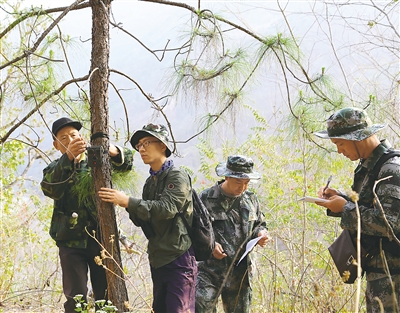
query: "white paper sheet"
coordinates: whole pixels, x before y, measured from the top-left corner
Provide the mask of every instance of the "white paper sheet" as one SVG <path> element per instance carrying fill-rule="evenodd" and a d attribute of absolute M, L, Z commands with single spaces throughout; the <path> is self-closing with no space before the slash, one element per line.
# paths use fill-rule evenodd
<path fill-rule="evenodd" d="M 243 259 L 254 247 L 263 236 L 259 236 L 259 237 L 253 239 L 249 241 L 246 245 L 246 250 L 243 254 L 240 259 L 237 263 L 236 266 L 240 263 Z"/>
<path fill-rule="evenodd" d="M 305 197 L 304 197 L 298 200 L 299 201 L 303 201 L 312 203 L 321 202 L 325 202 L 329 200 L 321 198 L 307 196 Z"/>

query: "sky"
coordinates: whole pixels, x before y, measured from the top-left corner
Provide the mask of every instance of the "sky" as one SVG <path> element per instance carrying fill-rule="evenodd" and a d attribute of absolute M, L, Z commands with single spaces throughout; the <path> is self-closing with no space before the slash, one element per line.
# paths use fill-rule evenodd
<path fill-rule="evenodd" d="M 139 1 L 127 1 L 113 0 L 112 5 L 112 19 L 130 32 L 151 49 L 162 49 L 170 39 L 169 47 L 176 47 L 183 43 L 183 37 L 188 31 L 188 26 L 191 22 L 191 16 L 188 10 Z M 123 71 L 136 80 L 147 93 L 151 93 L 156 98 L 161 97 L 166 91 L 165 87 L 172 68 L 173 54 L 167 55 L 161 63 L 137 42 L 120 30 L 113 28 L 111 32 L 111 39 L 110 68 Z M 70 12 L 60 25 L 64 34 L 68 34 L 76 42 L 68 50 L 71 57 L 71 63 L 75 77 L 86 75 L 90 66 L 91 9 Z M 130 92 L 137 89 L 126 79 L 112 74 L 111 79 L 113 83 L 123 90 L 122 94 L 127 97 L 126 102 L 129 111 L 130 131 L 140 128 L 151 121 L 166 123 L 163 119 L 154 117 L 153 110 L 149 109 L 149 104 L 139 92 Z M 241 2 L 230 2 L 227 9 L 226 2 L 205 2 L 205 7 L 214 9 L 223 14 L 229 14 L 237 23 L 241 19 L 245 19 L 248 27 L 256 32 L 267 28 L 274 23 L 273 12 L 263 9 L 263 14 L 258 13 L 260 2 L 247 2 L 246 11 L 240 16 L 236 16 L 241 9 Z M 198 114 L 183 103 L 176 103 L 176 99 L 171 101 L 167 110 L 177 133 L 178 140 L 186 140 L 187 128 L 191 129 L 189 133 L 193 134 L 197 129 L 198 121 L 183 123 L 181 121 Z M 117 95 L 110 89 L 110 119 L 119 122 L 123 111 L 121 103 Z M 256 105 L 259 101 L 263 114 L 268 114 L 269 106 L 265 106 L 264 91 L 260 89 L 248 97 L 247 104 Z M 242 130 L 248 128 L 252 120 L 248 112 L 241 112 L 239 127 L 243 129 L 238 131 L 244 139 L 248 132 Z M 23 1 L 26 6 L 41 6 L 45 8 L 54 7 L 54 1 Z M 57 0 L 57 7 L 71 5 L 72 1 Z M 237 37 L 240 42 L 244 42 L 249 39 L 239 33 Z M 181 149 L 181 153 L 186 154 L 184 150 L 191 150 L 191 147 Z M 188 3 L 196 5 L 197 1 Z M 211 102 L 209 107 L 215 106 Z M 185 101 L 184 97 L 181 102 Z"/>
<path fill-rule="evenodd" d="M 330 25 L 324 22 L 326 7 L 322 5 L 322 1 L 292 1 L 279 1 L 280 7 L 285 9 L 285 16 L 282 15 L 276 1 L 202 1 L 201 6 L 227 18 L 261 36 L 273 36 L 279 33 L 289 36 L 290 30 L 301 45 L 304 63 L 311 74 L 316 75 L 324 67 L 327 73 L 337 80 L 339 88 L 344 85 L 343 74 L 354 75 L 351 85 L 357 92 L 377 81 L 374 65 L 357 51 L 363 46 L 357 44 L 365 40 L 358 32 L 367 29 L 366 25 L 360 24 L 357 32 L 351 31 L 350 24 L 359 16 L 367 20 L 370 13 L 367 6 L 359 6 L 355 8 L 349 6 L 329 7 L 330 13 L 336 16 L 330 19 Z M 170 39 L 169 48 L 180 46 L 186 39 L 193 16 L 185 9 L 139 1 L 113 0 L 112 5 L 112 20 L 131 33 L 150 49 L 162 49 Z M 164 60 L 160 62 L 135 40 L 119 29 L 110 28 L 110 68 L 122 71 L 137 81 L 147 93 L 159 98 L 169 91 L 174 54 L 167 54 Z M 257 79 L 246 87 L 244 103 L 255 108 L 272 123 L 279 124 L 279 118 L 288 110 L 286 102 L 285 87 L 279 66 L 272 58 L 257 71 Z M 60 25 L 63 33 L 72 37 L 74 43 L 67 48 L 75 77 L 86 75 L 90 69 L 91 38 L 91 9 L 70 12 Z M 201 118 L 208 111 L 213 111 L 218 100 L 211 98 L 206 111 L 193 105 L 193 94 L 197 95 L 200 101 L 206 99 L 206 94 L 189 89 L 189 96 L 170 99 L 166 111 L 174 128 L 176 140 L 184 141 L 199 129 Z M 120 90 L 125 99 L 128 112 L 130 132 L 150 122 L 166 123 L 162 117 L 155 115 L 148 102 L 132 83 L 119 75 L 111 74 L 110 79 Z M 214 134 L 216 145 L 234 137 L 241 145 L 256 124 L 249 110 L 239 109 L 236 115 L 235 129 L 227 129 L 226 124 L 222 124 Z M 230 32 L 228 26 L 223 26 L 227 36 L 226 49 L 235 49 L 240 45 L 250 53 L 257 48 L 257 43 L 249 36 L 241 32 Z M 114 126 L 125 128 L 123 105 L 111 86 L 109 92 L 110 120 Z M 178 158 L 179 162 L 194 166 L 197 158 L 194 142 L 178 145 L 180 153 L 187 158 Z M 60 0 L 54 1 L 23 1 L 26 6 L 40 6 L 46 8 L 71 5 L 73 1 Z M 391 67 L 390 60 L 380 50 L 382 67 Z M 41 143 L 41 148 L 45 150 L 51 148 L 51 141 L 47 140 Z M 181 1 L 197 7 L 198 1 Z M 292 28 L 286 26 L 284 16 Z M 372 77 L 370 82 L 365 81 L 366 77 Z M 332 41 L 326 40 L 331 35 Z M 344 20 L 341 16 L 350 17 Z M 336 50 L 332 52 L 333 45 Z"/>

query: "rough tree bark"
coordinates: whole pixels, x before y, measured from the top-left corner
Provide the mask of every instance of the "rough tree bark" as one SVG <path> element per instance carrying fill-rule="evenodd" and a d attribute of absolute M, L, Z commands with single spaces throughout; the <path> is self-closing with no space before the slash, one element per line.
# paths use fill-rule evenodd
<path fill-rule="evenodd" d="M 90 93 L 91 127 L 91 134 L 103 133 L 108 134 L 109 115 L 108 106 L 109 52 L 110 54 L 109 38 L 109 21 L 111 0 L 91 0 L 92 12 L 92 43 Z M 102 202 L 98 196 L 96 196 L 96 202 L 101 239 L 103 245 L 110 254 L 112 254 L 115 262 L 109 259 L 102 262 L 107 266 L 108 298 L 117 307 L 119 312 L 127 311 L 123 304 L 128 300 L 127 291 L 125 281 L 115 275 L 123 277 L 124 275 L 117 265 L 118 263 L 122 269 L 121 262 L 121 257 L 118 239 L 118 231 L 114 207 L 111 203 Z M 109 153 L 103 153 L 103 166 L 92 168 L 92 173 L 96 194 L 101 187 L 107 187 L 111 188 L 111 167 L 109 159 Z M 109 150 L 109 140 L 106 136 L 92 139 L 92 145 L 97 146 L 102 146 L 105 152 Z"/>

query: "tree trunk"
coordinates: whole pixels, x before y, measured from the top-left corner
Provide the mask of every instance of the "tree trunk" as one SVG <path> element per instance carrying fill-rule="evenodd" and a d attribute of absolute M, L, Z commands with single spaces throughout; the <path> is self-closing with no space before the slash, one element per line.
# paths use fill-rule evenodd
<path fill-rule="evenodd" d="M 118 309 L 118 313 L 126 311 L 124 304 L 128 299 L 127 291 L 125 283 L 120 277 L 124 277 L 124 273 L 119 269 L 118 264 L 122 269 L 119 242 L 119 238 L 114 207 L 111 203 L 102 202 L 97 195 L 98 190 L 102 187 L 107 187 L 111 188 L 111 166 L 108 153 L 109 147 L 109 138 L 104 136 L 91 139 L 92 146 L 102 146 L 104 150 L 102 159 L 103 165 L 100 167 L 92 167 L 92 173 L 96 194 L 96 204 L 100 229 L 101 241 L 106 250 L 112 255 L 114 260 L 108 259 L 103 261 L 107 268 L 108 298 Z M 91 130 L 92 135 L 100 133 L 108 134 L 108 89 L 109 67 L 109 55 L 110 51 L 109 42 L 109 21 L 111 0 L 91 0 L 92 12 L 92 48 L 90 90 Z"/>

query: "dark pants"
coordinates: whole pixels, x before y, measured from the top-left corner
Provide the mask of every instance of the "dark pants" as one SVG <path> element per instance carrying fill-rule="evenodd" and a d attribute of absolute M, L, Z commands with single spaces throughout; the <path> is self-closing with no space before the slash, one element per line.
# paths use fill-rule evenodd
<path fill-rule="evenodd" d="M 95 300 L 107 299 L 107 284 L 105 270 L 94 262 L 94 257 L 100 255 L 100 250 L 98 244 L 91 238 L 89 238 L 87 248 L 83 249 L 64 247 L 59 247 L 59 254 L 62 271 L 63 292 L 68 300 L 64 303 L 65 313 L 76 313 L 75 308 L 75 303 L 73 297 L 79 294 L 83 296 L 83 300 L 87 301 L 86 298 L 88 290 L 88 269 L 90 269 L 90 277 Z"/>
<path fill-rule="evenodd" d="M 197 264 L 194 255 L 193 250 L 189 248 L 189 250 L 172 262 L 159 268 L 155 268 L 151 267 L 151 271 L 153 284 L 153 309 L 155 313 L 180 313 L 195 312 L 195 284 L 197 276 Z"/>

